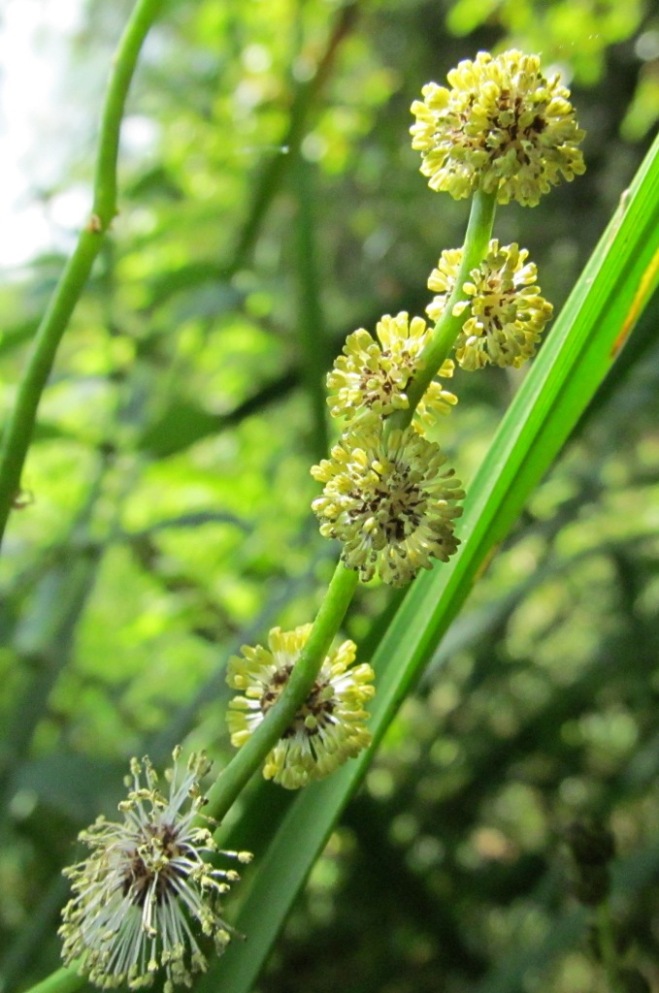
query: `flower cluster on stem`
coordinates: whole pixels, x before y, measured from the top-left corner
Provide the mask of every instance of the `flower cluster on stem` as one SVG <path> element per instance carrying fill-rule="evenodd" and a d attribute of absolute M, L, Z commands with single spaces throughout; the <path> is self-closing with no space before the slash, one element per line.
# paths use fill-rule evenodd
<path fill-rule="evenodd" d="M 481 51 L 474 61 L 465 60 L 447 74 L 451 89 L 430 82 L 422 89 L 423 101 L 415 101 L 411 107 L 417 121 L 412 128 L 413 147 L 422 153 L 422 173 L 427 176 L 432 189 L 447 191 L 456 199 L 470 196 L 477 188 L 496 195 L 498 203 L 505 204 L 513 199 L 526 206 L 533 206 L 562 179 L 570 181 L 585 170 L 583 156 L 578 146 L 584 136 L 576 121 L 567 90 L 556 74 L 548 81 L 541 72 L 539 57 L 511 50 L 497 57 Z"/>
<path fill-rule="evenodd" d="M 327 378 L 328 403 L 332 417 L 355 421 L 371 414 L 383 417 L 397 410 L 408 410 L 410 405 L 406 390 L 408 384 L 423 365 L 422 353 L 429 339 L 431 330 L 424 319 L 415 316 L 411 321 L 407 312 L 401 312 L 394 317 L 385 314 L 376 325 L 376 340 L 362 327 L 348 336 L 341 355 L 337 358 Z M 432 381 L 415 412 L 421 418 L 432 419 L 434 414 L 448 414 L 458 399 L 437 381 Z M 449 378 L 453 375 L 454 363 L 448 359 L 437 373 L 440 378 Z"/>
<path fill-rule="evenodd" d="M 342 560 L 348 568 L 357 569 L 362 581 L 367 582 L 377 573 L 383 581 L 394 586 L 405 586 L 421 568 L 431 569 L 434 558 L 445 562 L 458 547 L 453 525 L 460 512 L 459 503 L 464 494 L 452 468 L 446 466 L 447 458 L 438 445 L 410 428 L 384 433 L 378 420 L 372 417 L 365 423 L 344 433 L 329 457 L 311 470 L 316 480 L 326 483 L 323 494 L 311 506 L 321 522 L 320 531 L 323 536 L 338 539 L 342 542 Z"/>
<path fill-rule="evenodd" d="M 536 284 L 537 270 L 534 263 L 526 262 L 529 252 L 515 244 L 500 247 L 497 239 L 491 239 L 486 257 L 469 274 L 469 280 L 461 285 L 466 298 L 454 305 L 453 314 L 457 317 L 470 311 L 455 341 L 456 361 L 461 368 L 471 371 L 490 365 L 519 367 L 534 354 L 541 334 L 553 313 L 553 306 L 540 296 L 540 290 Z M 443 251 L 437 265 L 429 277 L 428 287 L 437 294 L 425 310 L 434 322 L 440 319 L 457 282 L 463 251 L 458 249 Z"/>
<path fill-rule="evenodd" d="M 287 788 L 294 789 L 326 776 L 350 757 L 357 755 L 371 740 L 364 723 L 367 716 L 363 706 L 373 695 L 373 669 L 367 664 L 355 665 L 356 644 L 346 641 L 326 656 L 311 688 L 285 732 L 266 758 L 262 775 Z M 274 627 L 269 633 L 268 648 L 243 646 L 242 655 L 230 658 L 227 679 L 229 685 L 240 692 L 229 704 L 228 721 L 232 742 L 237 748 L 249 739 L 283 691 L 309 637 L 313 625 L 305 624 L 288 633 Z"/>
<path fill-rule="evenodd" d="M 376 577 L 393 586 L 403 586 L 438 560 L 445 563 L 460 545 L 455 529 L 465 491 L 439 445 L 425 434 L 438 415 L 449 414 L 458 400 L 441 382 L 453 375 L 455 363 L 469 372 L 490 364 L 517 367 L 532 356 L 553 310 L 536 285 L 536 267 L 517 244 L 503 246 L 491 237 L 495 206 L 513 199 L 531 206 L 561 178 L 571 179 L 584 170 L 578 146 L 582 137 L 565 89 L 556 76 L 549 81 L 541 74 L 539 59 L 513 50 L 496 57 L 484 52 L 449 73 L 450 90 L 431 83 L 423 89 L 424 101 L 413 103 L 412 145 L 422 152 L 422 169 L 434 190 L 446 190 L 456 197 L 474 195 L 464 248 L 443 252 L 428 282 L 434 296 L 427 308 L 428 320 L 402 312 L 379 319 L 373 336 L 363 327 L 350 334 L 327 379 L 329 410 L 343 428 L 327 459 L 310 469 L 325 489 L 312 503 L 323 536 L 340 542 L 343 572 L 337 572 L 332 584 L 351 593 L 349 575 L 354 572 L 363 583 Z M 308 626 L 292 632 L 270 631 L 269 648 L 243 648 L 243 658 L 231 660 L 228 681 L 244 693 L 231 702 L 229 720 L 233 744 L 244 745 L 266 724 L 265 715 L 282 700 L 291 705 L 295 670 L 305 673 L 293 719 L 268 753 L 263 774 L 288 786 L 298 786 L 321 776 L 367 743 L 367 733 L 356 735 L 354 722 L 341 725 L 338 706 L 323 737 L 316 712 L 327 657 L 302 646 Z M 328 619 L 321 610 L 310 636 L 326 627 Z M 336 634 L 346 605 L 342 609 L 332 628 Z"/>

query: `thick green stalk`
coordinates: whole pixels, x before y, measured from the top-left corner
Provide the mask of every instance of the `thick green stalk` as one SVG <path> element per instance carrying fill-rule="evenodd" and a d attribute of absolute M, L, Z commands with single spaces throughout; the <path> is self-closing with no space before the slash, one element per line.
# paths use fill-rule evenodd
<path fill-rule="evenodd" d="M 436 324 L 429 341 L 422 354 L 423 368 L 415 377 L 409 389 L 410 407 L 414 409 L 426 390 L 433 377 L 449 355 L 454 343 L 466 320 L 464 312 L 456 317 L 453 312 L 455 305 L 460 302 L 469 299 L 463 288 L 473 269 L 478 267 L 487 254 L 492 231 L 496 207 L 495 194 L 488 194 L 478 191 L 473 196 L 461 263 L 453 290 L 449 298 L 444 312 Z"/>
<path fill-rule="evenodd" d="M 346 569 L 340 562 L 335 571 L 305 647 L 281 696 L 259 728 L 224 770 L 208 794 L 208 803 L 204 808 L 204 815 L 221 820 L 232 805 L 238 795 L 291 722 L 301 703 L 309 693 L 319 669 L 342 622 L 358 583 L 358 572 Z M 74 993 L 88 981 L 72 969 L 62 968 L 31 988 L 27 993 Z"/>
<path fill-rule="evenodd" d="M 13 409 L 6 424 L 0 449 L 0 544 L 14 502 L 20 491 L 21 475 L 33 433 L 39 402 L 52 368 L 58 346 L 85 285 L 94 261 L 100 250 L 106 233 L 117 211 L 116 202 L 117 183 L 116 172 L 120 128 L 126 97 L 142 44 L 162 4 L 162 0 L 138 0 L 118 46 L 102 112 L 94 186 L 92 213 L 64 270 L 54 294 L 37 331 L 31 352 L 19 384 Z"/>
<path fill-rule="evenodd" d="M 277 703 L 271 708 L 263 722 L 222 772 L 208 794 L 208 804 L 204 808 L 204 814 L 221 821 L 243 788 L 291 723 L 302 702 L 306 699 L 333 640 L 343 620 L 358 583 L 358 571 L 347 569 L 339 562 L 315 620 L 308 640 Z"/>
<path fill-rule="evenodd" d="M 221 821 L 245 786 L 290 724 L 312 687 L 321 665 L 344 618 L 359 581 L 358 571 L 346 568 L 339 562 L 317 615 L 308 640 L 279 699 L 262 723 L 222 772 L 209 792 L 203 815 Z M 451 312 L 456 302 L 465 298 L 462 286 L 470 270 L 479 264 L 486 254 L 493 223 L 495 204 L 494 197 L 476 194 L 473 201 L 464 246 L 462 263 L 456 283 L 456 287 L 424 353 L 424 367 L 409 388 L 410 410 L 398 413 L 404 415 L 403 426 L 410 421 L 414 408 L 447 355 L 464 321 L 464 317 L 454 318 Z M 60 970 L 28 993 L 72 993 L 82 982 L 71 970 Z M 396 414 L 388 422 L 395 422 Z"/>

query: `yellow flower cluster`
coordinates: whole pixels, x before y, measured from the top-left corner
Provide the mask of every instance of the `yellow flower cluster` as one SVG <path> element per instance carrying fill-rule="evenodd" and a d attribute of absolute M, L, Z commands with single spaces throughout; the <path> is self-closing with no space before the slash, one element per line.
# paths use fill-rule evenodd
<path fill-rule="evenodd" d="M 445 560 L 458 546 L 453 530 L 463 492 L 451 472 L 443 472 L 444 455 L 422 437 L 423 428 L 439 414 L 447 414 L 458 400 L 424 369 L 443 318 L 465 318 L 453 344 L 457 364 L 467 371 L 490 365 L 517 367 L 532 356 L 553 310 L 536 285 L 536 270 L 525 249 L 491 240 L 485 258 L 468 273 L 461 273 L 463 250 L 444 251 L 428 282 L 435 295 L 426 312 L 437 329 L 405 312 L 379 320 L 373 337 L 362 327 L 350 335 L 327 380 L 331 416 L 350 422 L 328 458 L 312 468 L 313 477 L 324 483 L 323 495 L 312 503 L 323 535 L 342 542 L 342 561 L 365 581 L 377 574 L 384 582 L 401 587 L 435 559 Z M 479 191 L 504 204 L 513 199 L 530 206 L 562 178 L 570 180 L 585 170 L 578 144 L 585 133 L 578 127 L 568 93 L 555 76 L 548 80 L 541 72 L 539 57 L 512 50 L 495 57 L 481 51 L 474 61 L 464 60 L 448 74 L 449 89 L 430 82 L 423 90 L 424 100 L 413 102 L 412 146 L 422 153 L 422 170 L 434 190 L 446 190 L 457 199 Z M 410 415 L 410 390 L 421 374 L 426 388 Z M 446 378 L 453 375 L 453 360 L 446 359 L 436 375 Z M 393 417 L 398 425 L 413 423 L 413 429 L 392 431 L 387 419 Z"/>
<path fill-rule="evenodd" d="M 327 460 L 312 468 L 313 477 L 325 484 L 324 494 L 313 502 L 312 508 L 321 521 L 320 531 L 324 537 L 340 539 L 343 546 L 341 555 L 345 565 L 358 570 L 362 581 L 369 581 L 377 571 L 383 581 L 394 586 L 404 586 L 422 568 L 431 569 L 433 557 L 446 562 L 459 544 L 453 532 L 455 520 L 461 513 L 457 502 L 465 496 L 453 470 L 445 467 L 446 457 L 438 446 L 411 428 L 384 435 L 377 418 L 371 419 L 343 435 Z"/>
<path fill-rule="evenodd" d="M 460 513 L 458 502 L 464 494 L 452 471 L 444 469 L 445 458 L 438 446 L 422 437 L 423 425 L 433 422 L 436 415 L 449 413 L 458 399 L 433 378 L 415 409 L 413 425 L 405 430 L 389 431 L 385 421 L 393 412 L 409 410 L 408 385 L 424 366 L 424 350 L 432 333 L 425 320 L 401 312 L 395 316 L 385 315 L 376 325 L 376 339 L 362 327 L 350 335 L 327 380 L 331 415 L 350 421 L 328 458 L 310 470 L 315 479 L 325 484 L 323 494 L 311 504 L 320 521 L 321 535 L 342 542 L 341 558 L 346 567 L 357 570 L 364 583 L 377 575 L 383 582 L 400 587 L 411 581 L 421 568 L 431 568 L 432 557 L 446 561 L 459 544 L 453 533 L 455 519 Z M 445 377 L 453 376 L 453 360 L 444 361 L 438 375 Z"/>
<path fill-rule="evenodd" d="M 350 334 L 327 379 L 330 415 L 344 422 L 344 430 L 328 456 L 310 470 L 324 488 L 312 505 L 323 536 L 341 542 L 341 562 L 365 583 L 376 577 L 395 588 L 404 586 L 436 560 L 447 561 L 460 544 L 454 529 L 465 493 L 440 447 L 426 438 L 423 429 L 439 415 L 449 413 L 458 400 L 439 381 L 453 376 L 454 360 L 436 358 L 447 353 L 453 336 L 456 362 L 465 370 L 476 370 L 489 364 L 518 367 L 533 354 L 553 308 L 540 294 L 535 266 L 517 244 L 502 246 L 493 238 L 482 261 L 464 273 L 462 249 L 443 252 L 427 284 L 435 295 L 426 312 L 434 326 L 405 312 L 381 317 L 372 336 L 364 327 Z M 582 138 L 566 90 L 555 77 L 548 81 L 540 72 L 538 57 L 511 51 L 497 57 L 482 53 L 449 73 L 450 90 L 431 83 L 423 89 L 424 100 L 414 102 L 413 147 L 422 152 L 422 167 L 431 187 L 459 198 L 479 191 L 503 204 L 512 199 L 531 206 L 562 177 L 570 180 L 585 169 L 578 145 Z M 369 744 L 364 705 L 373 692 L 370 666 L 354 665 L 355 645 L 346 641 L 325 659 L 312 690 L 265 763 L 264 776 L 293 789 L 325 775 Z M 249 739 L 282 693 L 310 635 L 310 624 L 288 632 L 272 629 L 266 646 L 247 647 L 229 662 L 228 682 L 239 693 L 230 703 L 229 720 L 232 744 L 239 746 Z M 456 337 L 451 322 L 455 317 L 464 322 Z M 425 368 L 431 354 L 435 356 L 432 368 Z"/>
<path fill-rule="evenodd" d="M 511 50 L 496 57 L 481 51 L 474 61 L 464 60 L 447 75 L 451 90 L 430 82 L 422 90 L 423 100 L 411 104 L 417 122 L 411 128 L 413 148 L 422 153 L 421 173 L 427 176 L 431 189 L 449 192 L 456 199 L 469 196 L 478 189 L 495 195 L 501 205 L 513 200 L 530 207 L 562 179 L 571 180 L 585 171 L 583 156 L 578 147 L 584 136 L 576 121 L 568 90 L 561 84 L 557 75 L 548 80 L 541 74 L 539 57 Z"/>
<path fill-rule="evenodd" d="M 370 743 L 370 735 L 365 726 L 367 714 L 363 706 L 373 695 L 373 669 L 367 664 L 353 665 L 357 648 L 352 641 L 345 641 L 325 658 L 312 689 L 287 730 L 265 760 L 263 775 L 289 789 L 295 789 L 326 776 L 349 758 L 355 756 Z M 267 649 L 260 645 L 242 647 L 242 656 L 234 656 L 229 661 L 227 681 L 232 688 L 241 692 L 229 703 L 228 720 L 232 744 L 238 748 L 249 739 L 286 686 L 292 670 L 308 639 L 312 625 L 307 624 L 287 632 L 275 627 L 269 632 Z"/>
<path fill-rule="evenodd" d="M 423 348 L 427 343 L 430 331 L 425 321 L 419 317 L 410 318 L 406 311 L 395 316 L 385 315 L 376 325 L 376 341 L 363 327 L 349 335 L 343 349 L 327 378 L 328 402 L 332 416 L 352 420 L 372 413 L 382 416 L 410 407 L 406 391 L 407 385 L 421 366 Z M 415 412 L 422 419 L 432 418 L 433 414 L 447 414 L 457 402 L 457 397 L 443 388 L 439 382 L 433 381 Z M 448 379 L 453 375 L 454 363 L 448 359 L 437 374 Z"/>
<path fill-rule="evenodd" d="M 477 370 L 489 364 L 518 367 L 533 356 L 542 331 L 552 315 L 553 306 L 540 296 L 540 288 L 536 285 L 537 269 L 533 263 L 527 262 L 528 252 L 517 245 L 499 246 L 498 240 L 492 239 L 485 259 L 469 275 L 469 280 L 462 286 L 467 298 L 453 307 L 453 315 L 469 314 L 455 342 L 456 360 L 465 370 Z M 448 250 L 443 252 L 428 281 L 428 287 L 437 294 L 426 309 L 433 322 L 439 320 L 455 287 L 462 258 L 462 250 Z"/>

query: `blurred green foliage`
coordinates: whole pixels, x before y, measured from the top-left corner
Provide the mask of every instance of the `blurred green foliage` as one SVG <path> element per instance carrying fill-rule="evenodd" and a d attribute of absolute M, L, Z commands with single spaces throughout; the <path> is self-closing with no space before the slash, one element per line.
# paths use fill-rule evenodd
<path fill-rule="evenodd" d="M 294 625 L 311 619 L 333 561 L 310 519 L 310 466 L 327 448 L 321 380 L 347 333 L 403 309 L 420 314 L 428 298 L 424 283 L 441 250 L 462 243 L 466 205 L 429 193 L 407 139 L 409 105 L 423 85 L 482 48 L 539 50 L 569 78 L 586 139 L 587 176 L 552 193 L 537 209 L 502 208 L 495 224 L 499 239 L 524 243 L 538 265 L 544 295 L 560 306 L 645 151 L 659 102 L 659 18 L 650 3 L 538 2 L 273 0 L 223 3 L 169 3 L 147 49 L 131 101 L 120 175 L 121 215 L 60 350 L 23 481 L 33 500 L 13 516 L 0 569 L 0 989 L 22 988 L 57 965 L 55 922 L 66 892 L 59 869 L 71 861 L 76 830 L 115 806 L 129 755 L 147 753 L 161 763 L 178 740 L 208 748 L 221 764 L 229 754 L 222 666 L 232 650 L 264 637 L 270 624 Z M 558 464 L 477 587 L 416 694 L 407 701 L 299 902 L 258 990 L 486 993 L 549 989 L 562 993 L 601 991 L 602 974 L 587 940 L 584 914 L 570 896 L 562 832 L 581 816 L 609 823 L 618 843 L 612 907 L 631 962 L 659 984 L 658 712 L 659 480 L 657 305 L 654 301 Z M 101 73 L 130 5 L 94 2 L 70 52 L 72 97 L 87 123 L 88 137 L 70 149 L 68 170 L 46 201 L 89 179 Z M 63 261 L 54 253 L 8 275 L 0 295 L 1 410 L 8 411 L 27 345 Z M 490 371 L 455 378 L 461 404 L 442 427 L 442 440 L 468 483 L 519 380 Z M 361 593 L 347 624 L 364 653 L 395 604 L 383 588 Z M 274 786 L 259 790 L 254 833 L 286 803 Z"/>

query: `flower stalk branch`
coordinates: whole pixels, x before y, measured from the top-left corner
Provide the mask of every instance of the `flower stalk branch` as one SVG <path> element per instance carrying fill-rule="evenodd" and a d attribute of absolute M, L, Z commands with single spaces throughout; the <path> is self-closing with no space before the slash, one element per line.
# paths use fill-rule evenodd
<path fill-rule="evenodd" d="M 118 45 L 102 111 L 94 185 L 92 213 L 63 272 L 50 303 L 37 330 L 32 349 L 18 387 L 15 402 L 6 424 L 0 450 L 0 545 L 3 537 L 10 512 L 20 491 L 22 471 L 31 441 L 39 403 L 53 365 L 59 344 L 82 292 L 110 225 L 116 213 L 117 182 L 116 175 L 120 130 L 127 94 L 143 42 L 161 7 L 163 0 L 138 0 Z"/>
<path fill-rule="evenodd" d="M 71 967 L 63 967 L 56 970 L 44 979 L 30 988 L 26 993 L 74 993 L 88 984 L 87 977 L 78 973 L 73 966 Z"/>

